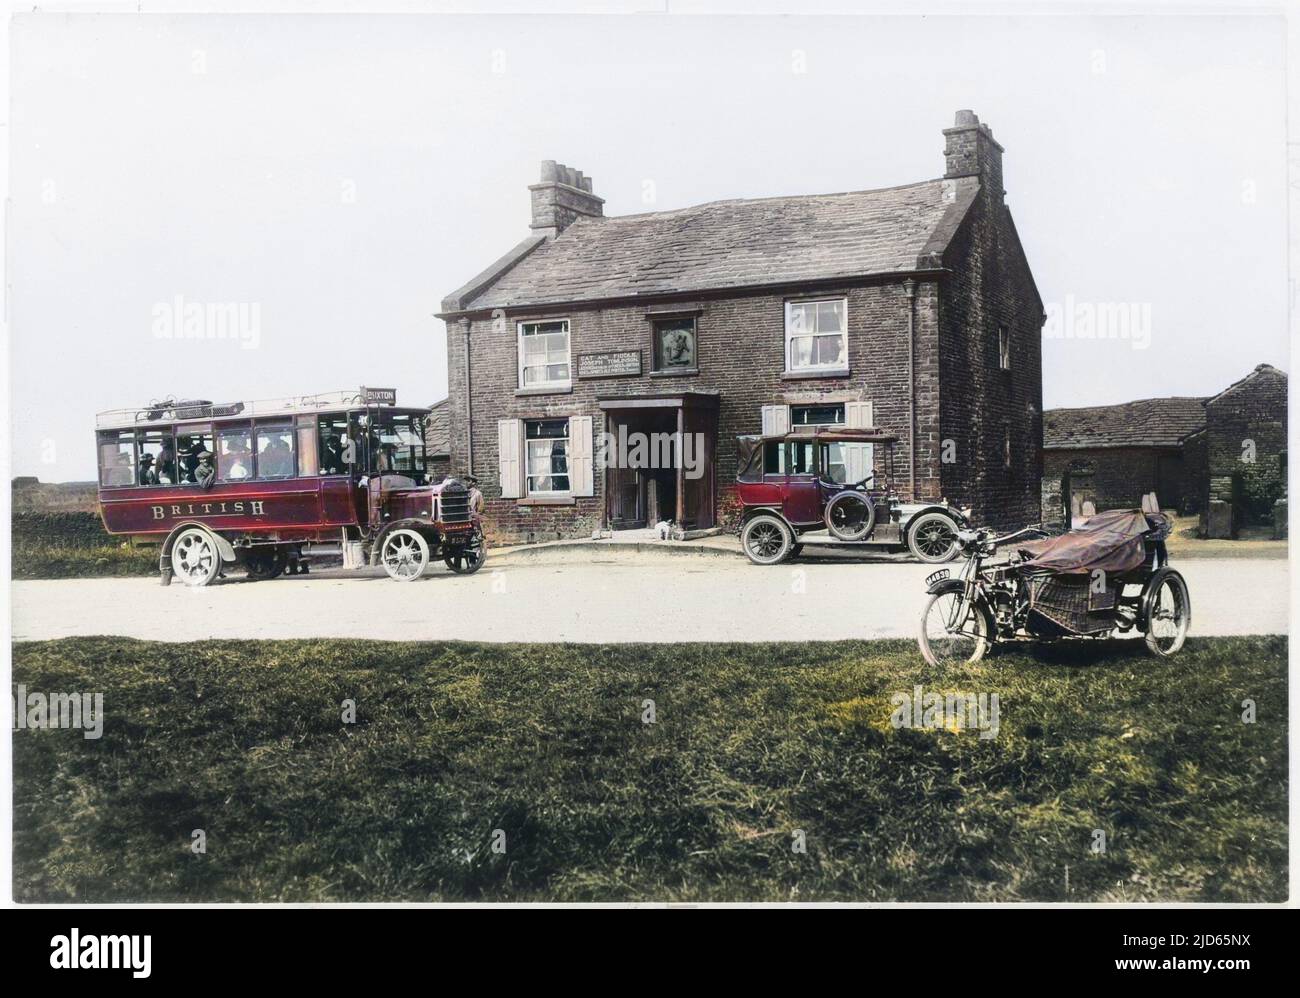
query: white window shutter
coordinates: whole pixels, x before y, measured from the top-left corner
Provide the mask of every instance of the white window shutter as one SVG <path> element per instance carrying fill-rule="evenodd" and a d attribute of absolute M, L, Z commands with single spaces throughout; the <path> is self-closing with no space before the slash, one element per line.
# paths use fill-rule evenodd
<path fill-rule="evenodd" d="M 499 477 L 502 498 L 520 498 L 522 494 L 521 453 L 521 422 L 515 418 L 498 420 Z"/>
<path fill-rule="evenodd" d="M 571 492 L 576 496 L 594 496 L 593 453 L 593 421 L 590 415 L 569 416 L 569 458 L 568 462 Z"/>
<path fill-rule="evenodd" d="M 849 483 L 855 483 L 869 477 L 874 471 L 874 447 L 870 444 L 846 444 L 844 448 L 846 468 L 846 478 Z M 862 429 L 873 429 L 873 407 L 871 401 L 851 401 L 845 403 L 845 423 L 847 428 Z"/>
<path fill-rule="evenodd" d="M 761 431 L 764 436 L 773 436 L 782 435 L 789 432 L 789 407 L 785 405 L 763 405 L 761 409 Z"/>
<path fill-rule="evenodd" d="M 845 403 L 845 425 L 849 428 L 855 428 L 868 429 L 873 427 L 873 407 L 871 401 L 851 401 Z"/>

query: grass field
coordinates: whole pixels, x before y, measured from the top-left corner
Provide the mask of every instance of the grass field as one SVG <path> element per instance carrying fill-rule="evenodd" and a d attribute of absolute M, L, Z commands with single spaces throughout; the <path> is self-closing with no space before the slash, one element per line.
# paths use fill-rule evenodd
<path fill-rule="evenodd" d="M 103 691 L 107 719 L 99 741 L 69 730 L 14 731 L 15 895 L 20 900 L 1086 900 L 1281 901 L 1286 892 L 1286 639 L 1194 639 L 1173 662 L 1151 661 L 1134 642 L 1077 646 L 1047 655 L 999 655 L 955 673 L 934 674 L 909 643 L 636 646 L 486 645 L 359 642 L 222 642 L 170 646 L 123 639 L 80 639 L 15 645 L 15 681 L 33 692 Z M 893 727 L 890 697 L 919 684 L 930 690 L 999 694 L 998 735 Z M 1241 723 L 1245 698 L 1257 703 L 1258 723 Z M 191 851 L 193 829 L 205 830 L 206 853 Z M 356 701 L 356 724 L 341 723 L 346 699 Z M 1093 852 L 1096 829 L 1106 832 L 1106 851 Z M 647 700 L 654 700 L 655 724 L 644 723 Z"/>
<path fill-rule="evenodd" d="M 15 512 L 12 517 L 12 578 L 17 579 L 46 579 L 146 575 L 158 572 L 158 547 L 134 547 L 124 538 L 107 535 L 98 514 L 79 511 L 55 511 L 51 512 Z"/>

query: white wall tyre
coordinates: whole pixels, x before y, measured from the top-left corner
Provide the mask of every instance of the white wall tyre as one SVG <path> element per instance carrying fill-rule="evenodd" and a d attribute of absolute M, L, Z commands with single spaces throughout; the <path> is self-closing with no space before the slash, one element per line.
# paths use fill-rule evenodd
<path fill-rule="evenodd" d="M 389 577 L 397 581 L 408 582 L 419 578 L 428 566 L 430 558 L 428 542 L 417 531 L 403 528 L 393 531 L 385 537 L 381 550 L 380 561 Z"/>
<path fill-rule="evenodd" d="M 843 541 L 860 541 L 869 536 L 874 528 L 875 518 L 874 506 L 866 494 L 854 491 L 845 491 L 834 496 L 827 504 L 824 516 L 824 522 L 832 535 Z"/>
<path fill-rule="evenodd" d="M 917 517 L 908 528 L 908 547 L 913 557 L 924 563 L 937 564 L 950 561 L 960 550 L 957 534 L 957 526 L 951 517 L 939 512 L 930 512 Z"/>
<path fill-rule="evenodd" d="M 786 559 L 789 555 L 793 546 L 793 538 L 790 530 L 780 518 L 770 514 L 759 514 L 747 521 L 741 532 L 741 541 L 743 550 L 751 562 L 761 565 L 775 565 Z"/>
<path fill-rule="evenodd" d="M 931 595 L 923 610 L 918 638 L 918 644 L 924 658 L 932 667 L 941 668 L 980 661 L 990 646 L 988 616 L 978 607 L 967 601 L 962 590 L 952 590 Z"/>
<path fill-rule="evenodd" d="M 1144 636 L 1147 649 L 1157 657 L 1168 657 L 1177 653 L 1184 645 L 1190 624 L 1190 598 L 1185 581 L 1178 572 L 1168 571 L 1157 577 L 1150 598 L 1146 632 Z"/>
<path fill-rule="evenodd" d="M 204 529 L 193 527 L 184 530 L 174 541 L 171 551 L 171 562 L 173 577 L 190 586 L 205 586 L 211 584 L 218 577 L 221 567 L 221 558 L 215 539 Z"/>

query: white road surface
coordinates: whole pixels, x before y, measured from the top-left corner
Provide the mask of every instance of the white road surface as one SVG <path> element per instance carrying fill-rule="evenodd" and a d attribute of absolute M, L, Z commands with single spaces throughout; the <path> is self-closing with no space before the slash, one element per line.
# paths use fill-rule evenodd
<path fill-rule="evenodd" d="M 805 559 L 775 567 L 758 567 L 734 556 L 650 555 L 610 551 L 552 560 L 528 558 L 489 562 L 477 576 L 457 577 L 440 566 L 413 583 L 395 583 L 380 572 L 346 573 L 340 569 L 264 582 L 245 582 L 238 573 L 210 588 L 161 587 L 156 579 L 92 579 L 14 582 L 12 619 L 14 640 L 33 640 L 82 635 L 117 635 L 168 641 L 328 637 L 403 640 L 457 639 L 494 642 L 640 642 L 826 640 L 913 636 L 924 598 L 923 580 L 935 567 L 909 563 Z M 1192 635 L 1288 633 L 1288 572 L 1286 560 L 1179 560 L 1192 595 Z"/>

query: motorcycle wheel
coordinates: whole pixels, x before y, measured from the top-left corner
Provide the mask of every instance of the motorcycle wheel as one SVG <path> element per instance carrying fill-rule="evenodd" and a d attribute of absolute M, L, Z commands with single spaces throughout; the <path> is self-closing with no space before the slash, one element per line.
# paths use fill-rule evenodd
<path fill-rule="evenodd" d="M 922 613 L 918 642 L 921 653 L 929 664 L 937 668 L 978 662 L 986 653 L 990 644 L 990 626 L 988 616 L 982 609 L 966 600 L 963 592 L 954 590 L 931 595 Z"/>

